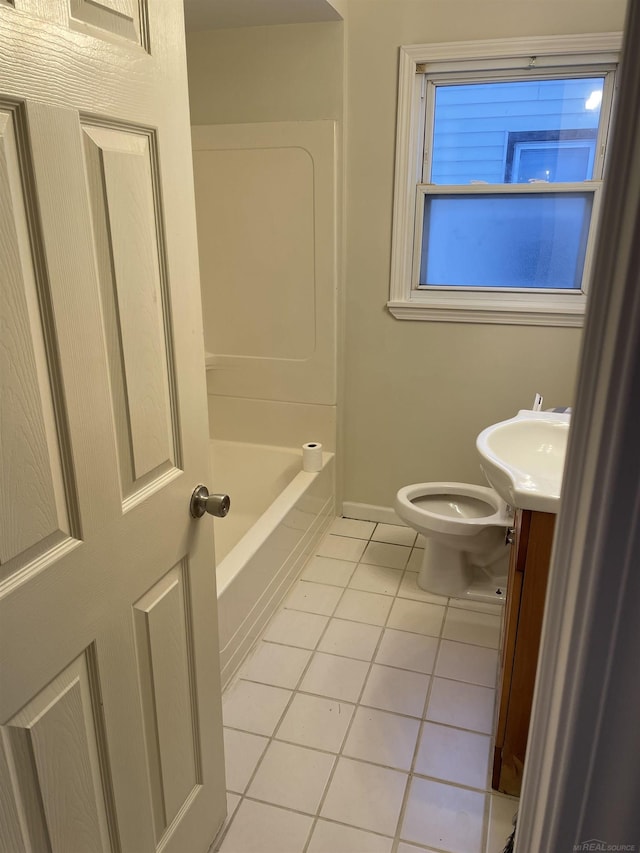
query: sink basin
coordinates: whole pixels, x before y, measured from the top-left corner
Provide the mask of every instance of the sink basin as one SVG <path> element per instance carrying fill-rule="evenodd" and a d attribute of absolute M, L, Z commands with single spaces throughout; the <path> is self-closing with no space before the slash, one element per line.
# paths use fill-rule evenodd
<path fill-rule="evenodd" d="M 570 414 L 521 410 L 515 417 L 488 427 L 478 435 L 476 445 L 481 457 L 481 467 L 491 485 L 510 506 L 518 508 L 553 513 L 558 512 L 570 419 Z"/>

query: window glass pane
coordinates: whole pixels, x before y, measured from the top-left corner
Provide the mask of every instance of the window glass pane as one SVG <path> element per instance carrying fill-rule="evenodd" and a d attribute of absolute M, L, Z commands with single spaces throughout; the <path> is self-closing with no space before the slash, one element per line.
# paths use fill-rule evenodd
<path fill-rule="evenodd" d="M 425 195 L 420 280 L 420 286 L 447 286 L 523 288 L 580 289 L 593 198 L 591 193 L 494 194 L 483 195 Z"/>
<path fill-rule="evenodd" d="M 599 77 L 436 86 L 431 182 L 439 184 L 465 184 L 473 181 L 493 183 L 527 182 L 533 180 L 549 181 L 584 180 L 593 178 L 593 166 L 604 79 Z"/>

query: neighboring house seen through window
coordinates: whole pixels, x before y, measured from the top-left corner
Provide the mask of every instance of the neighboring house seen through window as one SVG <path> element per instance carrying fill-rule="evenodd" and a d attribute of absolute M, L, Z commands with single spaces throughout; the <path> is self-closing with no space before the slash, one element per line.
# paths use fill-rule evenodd
<path fill-rule="evenodd" d="M 504 56 L 500 55 L 500 41 L 402 48 L 391 299 L 388 305 L 394 316 L 431 319 L 576 325 L 581 324 L 598 211 L 617 58 L 618 37 L 593 36 L 519 41 L 513 57 L 514 42 L 504 43 Z"/>

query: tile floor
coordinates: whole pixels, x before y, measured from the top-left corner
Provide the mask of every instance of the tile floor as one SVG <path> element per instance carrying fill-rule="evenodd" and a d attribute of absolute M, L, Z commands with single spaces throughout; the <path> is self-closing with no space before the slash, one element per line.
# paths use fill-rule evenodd
<path fill-rule="evenodd" d="M 406 527 L 338 518 L 223 696 L 229 817 L 215 849 L 221 853 L 463 853 L 502 853 L 518 801 L 492 792 L 488 782 L 501 611 L 500 606 L 449 599 L 423 592 L 416 583 L 421 554 L 420 537 Z"/>

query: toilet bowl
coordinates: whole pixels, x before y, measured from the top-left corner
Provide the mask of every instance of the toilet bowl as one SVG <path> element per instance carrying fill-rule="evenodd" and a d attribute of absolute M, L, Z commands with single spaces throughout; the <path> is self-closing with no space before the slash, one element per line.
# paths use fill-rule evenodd
<path fill-rule="evenodd" d="M 513 519 L 509 508 L 492 488 L 460 483 L 432 483 L 408 485 L 397 492 L 394 508 L 397 514 L 406 524 L 425 536 L 424 555 L 418 577 L 418 585 L 425 590 L 439 595 L 500 600 L 504 595 L 508 561 L 508 550 L 505 534 Z"/>

